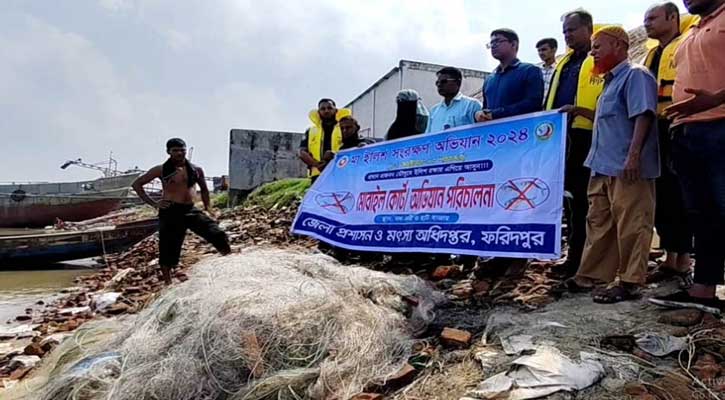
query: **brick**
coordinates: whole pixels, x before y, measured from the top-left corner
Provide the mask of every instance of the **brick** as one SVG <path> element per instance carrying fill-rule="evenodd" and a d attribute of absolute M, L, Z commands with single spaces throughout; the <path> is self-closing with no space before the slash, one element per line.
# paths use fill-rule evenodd
<path fill-rule="evenodd" d="M 477 297 L 483 297 L 487 295 L 488 295 L 490 287 L 490 283 L 486 281 L 477 281 L 472 284 L 474 295 Z"/>
<path fill-rule="evenodd" d="M 412 382 L 417 374 L 418 371 L 410 364 L 406 363 L 397 373 L 387 379 L 385 387 L 401 387 L 406 385 Z"/>
<path fill-rule="evenodd" d="M 444 328 L 444 329 L 440 336 L 441 342 L 445 345 L 451 347 L 467 347 L 470 343 L 472 336 L 469 332 L 462 330 L 450 328 Z"/>
<path fill-rule="evenodd" d="M 447 265 L 443 265 L 445 266 L 440 266 L 435 269 L 431 275 L 431 279 L 436 280 L 441 280 L 445 279 L 452 278 L 457 274 L 459 270 L 457 266 Z"/>
<path fill-rule="evenodd" d="M 690 327 L 699 324 L 703 317 L 704 312 L 697 310 L 685 309 L 683 310 L 676 310 L 663 313 L 658 320 L 660 323 L 684 327 Z"/>
<path fill-rule="evenodd" d="M 33 355 L 41 357 L 47 352 L 43 350 L 42 346 L 38 343 L 31 343 L 30 345 L 26 346 L 24 350 L 24 354 L 29 355 Z"/>

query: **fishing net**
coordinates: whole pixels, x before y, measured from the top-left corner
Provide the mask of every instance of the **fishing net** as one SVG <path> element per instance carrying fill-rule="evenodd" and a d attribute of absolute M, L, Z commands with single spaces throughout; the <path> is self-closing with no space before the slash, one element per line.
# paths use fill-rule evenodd
<path fill-rule="evenodd" d="M 219 399 L 242 400 L 267 399 L 346 399 L 372 385 L 378 385 L 397 372 L 410 356 L 416 335 L 433 319 L 432 309 L 442 298 L 421 279 L 409 276 L 397 276 L 355 267 L 343 267 L 327 256 L 305 254 L 287 251 L 256 249 L 238 255 L 204 260 L 196 266 L 192 279 L 166 292 L 126 327 L 111 338 L 76 355 L 75 359 L 56 366 L 48 381 L 37 393 L 37 398 L 50 400 L 69 399 Z"/>

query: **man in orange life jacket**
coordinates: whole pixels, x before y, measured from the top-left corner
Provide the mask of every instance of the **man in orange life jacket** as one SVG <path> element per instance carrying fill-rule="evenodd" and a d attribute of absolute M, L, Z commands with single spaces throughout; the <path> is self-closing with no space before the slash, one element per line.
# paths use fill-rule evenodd
<path fill-rule="evenodd" d="M 684 16 L 681 21 L 679 9 L 673 2 L 654 5 L 645 13 L 644 24 L 648 37 L 658 42 L 649 51 L 644 63 L 657 79 L 658 89 L 657 123 L 659 135 L 661 168 L 661 175 L 656 181 L 656 202 L 655 223 L 661 246 L 666 252 L 666 258 L 656 271 L 649 276 L 648 281 L 653 282 L 671 276 L 688 277 L 691 267 L 690 253 L 692 248 L 693 236 L 689 226 L 680 183 L 672 168 L 671 161 L 671 146 L 670 123 L 663 110 L 672 103 L 672 89 L 675 77 L 674 56 L 680 44 L 687 34 L 691 25 L 697 18 L 693 16 Z"/>

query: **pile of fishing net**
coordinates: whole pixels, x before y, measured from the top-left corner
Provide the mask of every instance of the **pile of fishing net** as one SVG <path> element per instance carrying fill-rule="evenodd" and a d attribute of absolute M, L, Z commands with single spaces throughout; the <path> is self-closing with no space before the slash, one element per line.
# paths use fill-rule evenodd
<path fill-rule="evenodd" d="M 197 265 L 190 280 L 165 293 L 119 332 L 83 347 L 83 335 L 92 336 L 93 330 L 103 328 L 103 322 L 80 332 L 57 348 L 49 378 L 34 394 L 39 399 L 157 399 L 161 400 L 206 399 L 252 400 L 257 399 L 346 399 L 370 386 L 380 385 L 397 372 L 410 356 L 416 335 L 433 319 L 433 308 L 443 298 L 418 277 L 392 275 L 357 267 L 345 267 L 326 256 L 285 251 L 255 249 L 236 255 L 206 259 Z"/>

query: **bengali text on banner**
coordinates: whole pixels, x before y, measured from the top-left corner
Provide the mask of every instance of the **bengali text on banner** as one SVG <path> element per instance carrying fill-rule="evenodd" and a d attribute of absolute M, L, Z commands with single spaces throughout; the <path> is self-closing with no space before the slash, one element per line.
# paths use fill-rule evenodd
<path fill-rule="evenodd" d="M 481 124 L 472 125 L 442 132 L 382 143 L 338 153 L 304 197 L 292 227 L 293 233 L 307 235 L 333 245 L 352 250 L 386 252 L 418 252 L 549 259 L 558 257 L 561 250 L 561 234 L 566 126 L 566 115 L 556 112 L 543 112 Z"/>

